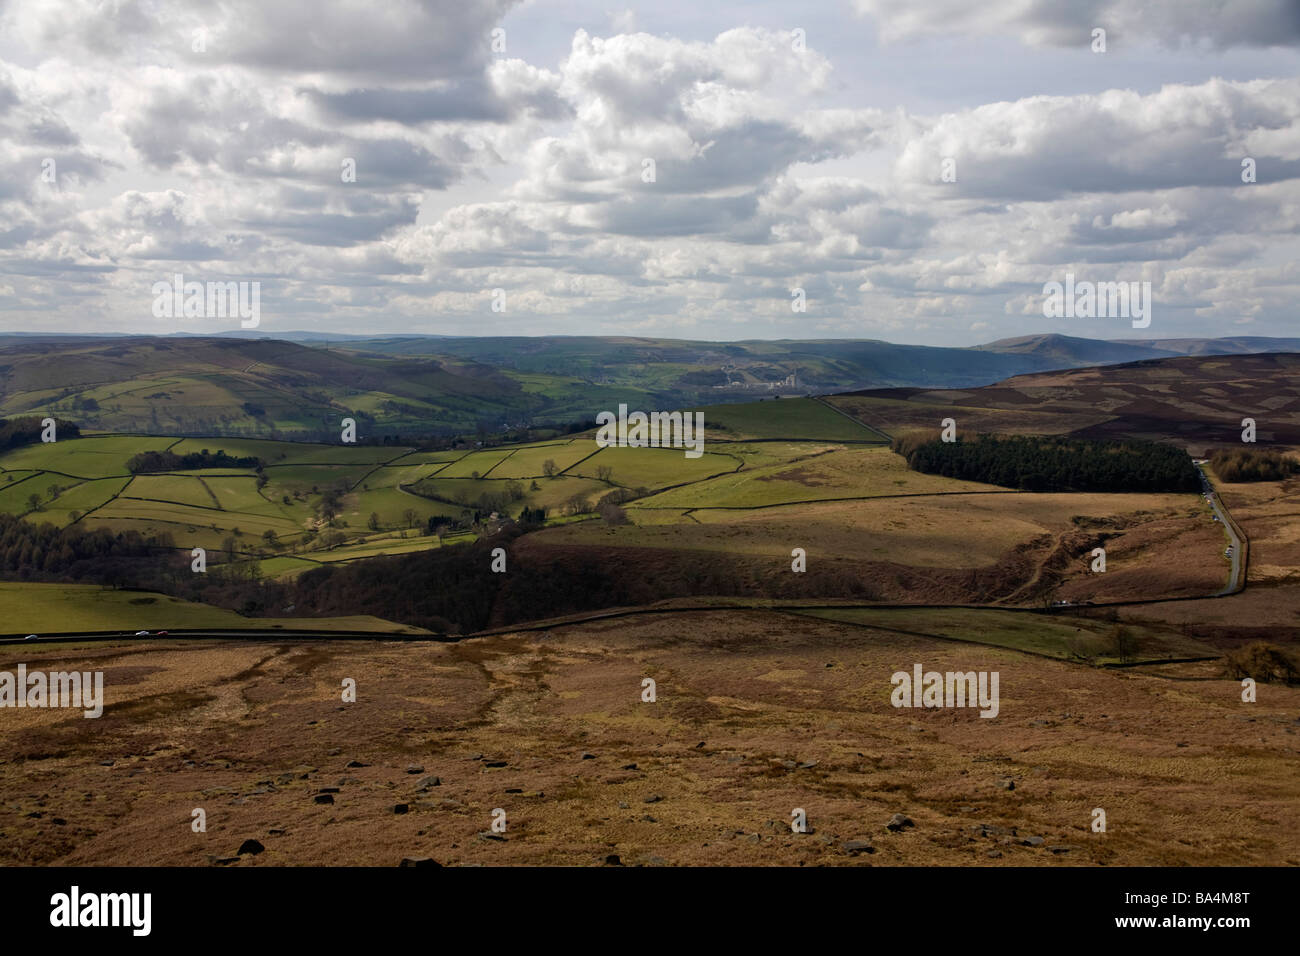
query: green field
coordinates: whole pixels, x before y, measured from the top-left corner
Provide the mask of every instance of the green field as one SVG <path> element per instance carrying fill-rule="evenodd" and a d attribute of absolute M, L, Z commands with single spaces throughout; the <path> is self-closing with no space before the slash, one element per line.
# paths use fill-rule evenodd
<path fill-rule="evenodd" d="M 134 478 L 123 492 L 125 497 L 171 502 L 199 507 L 219 508 L 220 504 L 202 479 L 192 476 L 168 475 L 142 475 Z"/>
<path fill-rule="evenodd" d="M 593 441 L 586 439 L 573 439 L 568 441 L 527 446 L 521 446 L 491 471 L 491 478 L 537 478 L 544 475 L 544 466 L 547 461 L 553 462 L 557 471 L 564 471 L 599 450 Z"/>
<path fill-rule="evenodd" d="M 735 471 L 741 464 L 740 459 L 724 453 L 706 451 L 698 458 L 687 458 L 681 449 L 655 448 L 606 447 L 570 468 L 565 474 L 598 479 L 600 468 L 611 469 L 610 483 L 629 488 L 658 488 L 701 481 L 711 476 Z"/>
<path fill-rule="evenodd" d="M 636 507 L 681 509 L 694 508 L 748 508 L 798 502 L 901 495 L 1000 490 L 991 486 L 923 474 L 909 470 L 904 460 L 886 447 L 855 447 L 831 451 L 813 450 L 804 459 L 753 468 L 676 488 L 637 502 Z"/>
<path fill-rule="evenodd" d="M 234 612 L 150 592 L 105 589 L 97 586 L 2 582 L 0 586 L 0 613 L 5 633 L 23 635 L 27 633 L 48 634 L 80 631 L 187 629 L 213 628 L 230 629 L 290 629 L 339 630 L 366 629 L 411 633 L 418 630 L 371 617 L 295 619 L 261 619 L 244 617 Z M 17 654 L 28 659 L 40 647 L 38 643 L 11 648 L 9 656 Z"/>
<path fill-rule="evenodd" d="M 7 471 L 20 470 L 37 470 L 86 479 L 129 475 L 127 463 L 132 456 L 144 451 L 159 451 L 169 448 L 177 439 L 133 436 L 113 436 L 72 439 L 20 448 L 0 455 L 0 467 Z"/>
<path fill-rule="evenodd" d="M 744 404 L 704 407 L 696 410 L 705 412 L 705 440 L 774 439 L 794 439 L 806 441 L 889 442 L 884 435 L 812 398 L 788 398 Z"/>
<path fill-rule="evenodd" d="M 468 454 L 438 471 L 439 477 L 456 478 L 473 478 L 476 472 L 480 477 L 485 477 L 488 472 L 510 454 L 510 449 L 496 449 L 488 451 L 479 451 Z"/>

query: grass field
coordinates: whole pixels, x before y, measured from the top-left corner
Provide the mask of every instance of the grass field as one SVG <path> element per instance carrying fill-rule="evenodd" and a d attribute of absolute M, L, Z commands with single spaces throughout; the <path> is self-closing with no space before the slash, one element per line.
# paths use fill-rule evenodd
<path fill-rule="evenodd" d="M 0 466 L 6 470 L 38 470 L 87 479 L 130 475 L 126 464 L 132 456 L 144 451 L 161 451 L 175 444 L 176 439 L 135 436 L 114 436 L 69 439 L 47 444 L 33 445 L 11 451 L 0 457 Z"/>
<path fill-rule="evenodd" d="M 1069 660 L 1083 652 L 1097 665 L 1119 663 L 1119 658 L 1108 649 L 1107 632 L 1112 624 L 1087 618 L 981 609 L 892 609 L 830 608 L 796 612 L 824 619 L 846 622 L 878 630 L 885 639 L 890 633 L 905 632 L 996 646 Z M 1214 647 L 1185 636 L 1169 627 L 1127 625 L 1137 642 L 1139 661 L 1156 661 L 1172 658 L 1217 658 L 1219 653 Z"/>
<path fill-rule="evenodd" d="M 544 466 L 547 461 L 552 461 L 557 471 L 564 471 L 599 450 L 593 441 L 586 439 L 574 439 L 567 441 L 520 447 L 492 470 L 491 477 L 506 479 L 538 478 L 544 475 Z"/>
<path fill-rule="evenodd" d="M 215 628 L 228 629 L 291 629 L 340 630 L 369 629 L 409 633 L 417 630 L 371 617 L 294 619 L 290 618 L 261 619 L 244 617 L 234 612 L 149 592 L 105 589 L 97 586 L 0 582 L 0 614 L 5 632 L 12 634 L 34 633 L 38 635 L 77 631 L 138 630 Z M 31 657 L 34 647 L 9 650 L 4 656 Z"/>
<path fill-rule="evenodd" d="M 706 435 L 710 438 L 731 440 L 799 438 L 810 441 L 886 442 L 887 438 L 879 432 L 838 412 L 819 401 L 808 398 L 788 398 L 744 404 L 705 407 L 697 410 L 705 412 Z"/>
<path fill-rule="evenodd" d="M 610 468 L 612 484 L 630 488 L 646 487 L 652 489 L 700 481 L 711 476 L 734 471 L 740 466 L 740 460 L 725 453 L 706 451 L 700 458 L 687 458 L 680 449 L 656 448 L 606 447 L 597 450 L 593 442 L 594 454 L 568 469 L 565 474 L 597 479 L 601 468 Z"/>
<path fill-rule="evenodd" d="M 21 449 L 1 457 L 0 510 L 37 522 L 168 536 L 176 549 L 205 548 L 220 562 L 227 551 L 272 576 L 297 573 L 309 566 L 439 547 L 438 538 L 423 533 L 436 521 L 452 532 L 443 544 L 472 540 L 489 514 L 517 517 L 524 507 L 546 510 L 548 527 L 536 535 L 539 544 L 725 553 L 789 564 L 791 548 L 804 547 L 815 573 L 833 567 L 834 580 L 873 580 L 854 592 L 883 600 L 966 601 L 987 593 L 989 602 L 1034 607 L 1052 593 L 1075 602 L 1150 593 L 1189 596 L 1222 575 L 1207 515 L 1167 496 L 1032 495 L 911 471 L 874 433 L 818 400 L 784 400 L 707 408 L 704 456 L 688 459 L 681 448 L 599 448 L 590 434 L 477 450 L 420 452 L 405 448 L 277 442 L 257 438 L 183 439 L 98 436 Z M 125 462 L 140 450 L 170 448 L 177 454 L 219 451 L 263 460 L 265 470 L 222 468 L 128 477 Z M 1126 532 L 1110 545 L 1113 560 L 1106 578 L 1090 577 L 1079 560 L 1076 517 Z M 589 521 L 600 499 L 622 489 L 646 494 L 623 503 L 628 523 Z M 339 495 L 333 519 L 321 517 L 329 493 Z M 548 460 L 557 474 L 546 478 Z"/>
<path fill-rule="evenodd" d="M 992 486 L 929 475 L 909 470 L 902 458 L 884 447 L 849 448 L 812 455 L 804 460 L 749 469 L 676 488 L 639 502 L 638 507 L 691 508 L 745 508 L 803 501 L 917 494 L 1001 490 Z"/>

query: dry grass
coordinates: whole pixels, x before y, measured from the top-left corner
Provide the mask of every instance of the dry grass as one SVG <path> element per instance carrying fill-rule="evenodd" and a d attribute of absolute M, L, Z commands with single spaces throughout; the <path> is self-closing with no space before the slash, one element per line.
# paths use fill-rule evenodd
<path fill-rule="evenodd" d="M 1268 686 L 1254 705 L 1240 703 L 1236 682 L 1173 666 L 1137 671 L 1094 670 L 992 648 L 896 635 L 775 613 L 730 612 L 650 616 L 441 645 L 353 643 L 272 646 L 228 643 L 147 648 L 45 649 L 42 664 L 106 669 L 109 707 L 97 722 L 50 711 L 5 711 L 11 730 L 0 742 L 0 858 L 9 863 L 204 865 L 231 857 L 244 838 L 257 838 L 268 848 L 241 865 L 330 864 L 394 865 L 404 856 L 431 856 L 445 864 L 594 864 L 615 853 L 626 863 L 718 864 L 1037 865 L 1300 864 L 1298 688 Z M 935 670 L 995 669 L 1001 676 L 1001 714 L 989 721 L 971 711 L 897 710 L 889 706 L 890 674 L 916 662 Z M 508 813 L 506 841 L 483 839 L 496 806 Z M 787 826 L 792 808 L 804 807 L 814 833 L 794 836 Z M 359 702 L 341 704 L 338 684 L 348 675 L 358 680 Z M 895 811 L 909 815 L 916 827 L 892 834 L 883 826 Z M 841 845 L 849 839 L 870 839 L 876 852 L 852 857 Z M 645 675 L 658 680 L 658 703 L 638 699 Z M 1107 810 L 1108 833 L 1089 831 L 1093 807 Z M 207 809 L 208 833 L 190 832 L 194 807 Z M 322 786 L 339 788 L 331 806 L 312 801 Z M 436 773 L 442 785 L 416 794 L 415 781 Z"/>

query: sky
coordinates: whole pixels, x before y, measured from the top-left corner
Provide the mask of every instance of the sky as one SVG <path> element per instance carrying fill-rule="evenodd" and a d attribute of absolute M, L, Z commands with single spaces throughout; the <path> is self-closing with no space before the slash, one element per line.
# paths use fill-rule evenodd
<path fill-rule="evenodd" d="M 477 335 L 627 335 L 693 339 L 866 338 L 927 345 L 966 345 L 1047 332 L 1105 339 L 1300 334 L 1300 0 L 863 0 L 623 3 L 603 0 L 207 0 L 0 0 L 0 332 L 220 333 L 241 327 L 237 315 L 160 313 L 156 283 L 256 282 L 260 332 Z M 1150 283 L 1150 325 L 1138 331 L 1126 316 L 1044 316 L 1044 287 L 1069 275 L 1077 282 Z"/>

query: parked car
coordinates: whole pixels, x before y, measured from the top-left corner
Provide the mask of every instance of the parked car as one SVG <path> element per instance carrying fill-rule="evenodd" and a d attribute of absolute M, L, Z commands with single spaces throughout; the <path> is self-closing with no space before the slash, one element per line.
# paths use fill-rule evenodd
<path fill-rule="evenodd" d="M 150 636 L 150 632 L 146 630 L 142 630 L 136 632 L 134 636 Z"/>
<path fill-rule="evenodd" d="M 35 634 L 29 634 L 23 639 L 26 641 L 31 641 L 38 640 L 38 636 Z"/>

